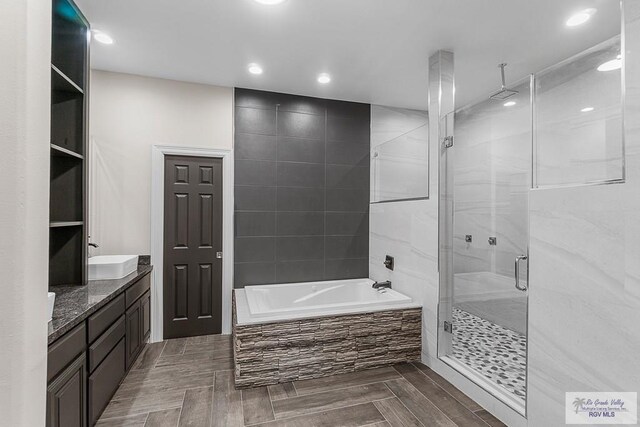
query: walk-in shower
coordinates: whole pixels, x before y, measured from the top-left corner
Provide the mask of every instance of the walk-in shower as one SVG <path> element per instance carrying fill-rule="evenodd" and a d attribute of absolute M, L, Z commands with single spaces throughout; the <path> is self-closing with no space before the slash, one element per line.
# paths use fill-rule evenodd
<path fill-rule="evenodd" d="M 526 413 L 529 276 L 529 247 L 529 197 L 531 191 L 551 187 L 620 182 L 624 180 L 624 148 L 622 133 L 621 67 L 607 64 L 621 56 L 620 37 L 614 38 L 520 81 L 507 89 L 504 79 L 500 91 L 466 107 L 456 109 L 442 121 L 440 169 L 440 269 L 441 281 L 440 294 L 438 356 L 446 363 L 522 414 Z"/>

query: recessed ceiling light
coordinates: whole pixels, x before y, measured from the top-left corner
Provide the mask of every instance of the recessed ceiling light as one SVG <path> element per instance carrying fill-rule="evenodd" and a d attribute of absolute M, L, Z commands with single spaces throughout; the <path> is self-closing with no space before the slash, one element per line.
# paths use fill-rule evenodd
<path fill-rule="evenodd" d="M 586 107 L 580 110 L 584 113 L 594 111 L 594 107 Z"/>
<path fill-rule="evenodd" d="M 331 80 L 331 78 L 329 74 L 325 73 L 322 73 L 318 75 L 317 81 L 322 84 L 326 84 L 330 82 Z"/>
<path fill-rule="evenodd" d="M 263 69 L 259 65 L 255 63 L 252 63 L 248 65 L 248 70 L 251 74 L 258 75 L 262 74 L 263 73 Z"/>
<path fill-rule="evenodd" d="M 516 105 L 516 102 L 514 101 L 509 101 L 503 104 L 506 107 L 510 107 Z"/>
<path fill-rule="evenodd" d="M 100 43 L 109 45 L 114 43 L 114 41 L 112 37 L 105 33 L 101 31 L 97 30 L 93 30 L 93 38 Z"/>
<path fill-rule="evenodd" d="M 619 55 L 614 59 L 606 62 L 598 66 L 597 70 L 602 72 L 611 71 L 617 70 L 622 68 L 622 62 L 621 55 Z"/>
<path fill-rule="evenodd" d="M 256 1 L 258 3 L 266 5 L 275 5 L 283 3 L 283 2 L 287 0 L 253 0 Z"/>
<path fill-rule="evenodd" d="M 581 11 L 571 16 L 566 22 L 566 26 L 573 27 L 581 25 L 585 23 L 595 14 L 597 10 L 593 8 L 589 8 Z"/>

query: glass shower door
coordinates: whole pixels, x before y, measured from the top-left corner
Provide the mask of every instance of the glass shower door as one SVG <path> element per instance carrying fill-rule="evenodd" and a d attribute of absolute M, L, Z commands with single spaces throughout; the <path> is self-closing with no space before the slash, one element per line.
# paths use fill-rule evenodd
<path fill-rule="evenodd" d="M 441 192 L 449 207 L 446 220 L 450 221 L 443 236 L 447 268 L 440 272 L 446 275 L 444 309 L 440 311 L 441 334 L 439 353 L 442 359 L 522 413 L 526 395 L 527 331 L 528 219 L 528 195 L 531 187 L 532 129 L 531 81 L 515 86 L 518 93 L 506 100 L 487 99 L 456 111 L 453 122 L 455 126 L 453 143 L 442 157 L 446 173 L 441 180 Z"/>

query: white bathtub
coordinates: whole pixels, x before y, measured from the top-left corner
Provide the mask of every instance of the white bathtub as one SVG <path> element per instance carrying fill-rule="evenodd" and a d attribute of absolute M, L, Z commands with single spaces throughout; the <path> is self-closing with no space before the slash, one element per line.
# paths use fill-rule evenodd
<path fill-rule="evenodd" d="M 237 322 L 239 325 L 271 322 L 280 320 L 330 316 L 343 314 L 413 308 L 422 306 L 409 297 L 391 289 L 381 293 L 372 288 L 373 280 L 369 279 L 352 279 L 347 280 L 249 286 L 235 290 Z"/>

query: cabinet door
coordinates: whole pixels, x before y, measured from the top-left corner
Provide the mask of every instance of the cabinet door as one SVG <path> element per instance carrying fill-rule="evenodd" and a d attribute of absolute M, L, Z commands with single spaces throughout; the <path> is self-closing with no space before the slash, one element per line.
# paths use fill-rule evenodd
<path fill-rule="evenodd" d="M 150 304 L 150 292 L 148 292 L 141 298 L 141 307 L 142 323 L 141 321 L 142 329 L 142 335 L 141 333 L 143 344 L 146 342 L 149 337 L 150 333 L 150 319 L 151 315 Z"/>
<path fill-rule="evenodd" d="M 85 354 L 83 353 L 70 365 L 53 381 L 49 385 L 47 389 L 47 419 L 46 423 L 47 427 L 86 427 L 87 423 L 86 390 L 87 383 L 86 364 Z"/>
<path fill-rule="evenodd" d="M 125 374 L 125 342 L 122 338 L 112 351 L 107 356 L 95 371 L 89 376 L 88 387 L 88 392 L 89 402 L 88 404 L 89 418 L 91 425 L 95 424 L 116 391 Z"/>
<path fill-rule="evenodd" d="M 142 325 L 141 304 L 139 299 L 129 307 L 126 313 L 126 364 L 128 370 L 135 360 L 142 346 Z"/>

